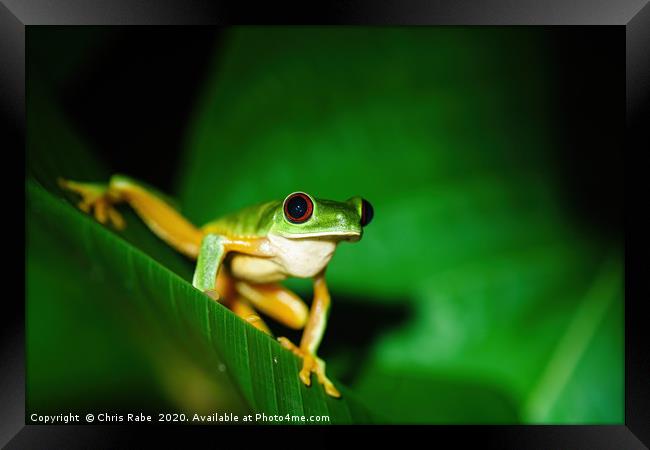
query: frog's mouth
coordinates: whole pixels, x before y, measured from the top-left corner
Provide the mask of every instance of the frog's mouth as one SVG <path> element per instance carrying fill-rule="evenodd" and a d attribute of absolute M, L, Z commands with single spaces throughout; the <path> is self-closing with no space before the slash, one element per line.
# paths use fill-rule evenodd
<path fill-rule="evenodd" d="M 302 239 L 317 238 L 330 239 L 336 241 L 356 241 L 361 240 L 362 232 L 350 231 L 327 231 L 325 232 L 302 233 L 282 234 L 283 237 L 291 239 Z"/>

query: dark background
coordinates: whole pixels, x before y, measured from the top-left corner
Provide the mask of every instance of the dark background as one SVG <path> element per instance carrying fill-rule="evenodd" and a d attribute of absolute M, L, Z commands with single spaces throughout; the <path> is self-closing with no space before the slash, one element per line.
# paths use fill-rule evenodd
<path fill-rule="evenodd" d="M 140 178 L 168 192 L 173 191 L 175 172 L 191 112 L 210 66 L 210 58 L 219 51 L 225 30 L 213 27 L 200 27 L 181 33 L 167 27 L 104 30 L 88 26 L 86 46 L 92 48 L 91 55 L 78 72 L 57 80 L 57 95 L 81 133 L 115 172 L 138 173 Z M 560 184 L 564 185 L 566 208 L 592 230 L 619 238 L 622 221 L 622 146 L 625 101 L 624 90 L 625 68 L 623 27 L 591 27 L 588 32 L 583 28 L 562 26 L 545 28 L 555 91 L 550 103 L 555 121 L 556 146 L 548 150 L 555 153 Z M 31 70 L 50 72 L 50 55 L 66 54 L 70 47 L 69 30 L 61 29 L 62 39 L 48 43 L 48 55 L 42 55 L 38 40 L 29 49 Z M 154 148 L 158 157 L 154 165 L 137 150 L 143 147 Z"/>

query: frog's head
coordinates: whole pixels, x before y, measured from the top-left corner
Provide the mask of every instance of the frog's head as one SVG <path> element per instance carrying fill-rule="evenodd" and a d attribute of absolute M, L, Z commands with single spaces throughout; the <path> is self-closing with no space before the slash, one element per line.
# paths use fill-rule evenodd
<path fill-rule="evenodd" d="M 287 238 L 324 238 L 339 241 L 343 240 L 356 241 L 361 238 L 364 228 L 373 218 L 373 208 L 369 202 L 357 196 L 351 198 L 343 202 L 316 199 L 305 192 L 294 192 L 286 197 L 281 206 L 275 211 L 271 232 Z"/>

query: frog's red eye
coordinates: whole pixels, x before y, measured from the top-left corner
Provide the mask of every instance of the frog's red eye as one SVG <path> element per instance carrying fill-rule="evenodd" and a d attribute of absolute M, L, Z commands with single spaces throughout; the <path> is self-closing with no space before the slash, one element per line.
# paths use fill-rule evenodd
<path fill-rule="evenodd" d="M 363 199 L 362 200 L 361 224 L 363 228 L 364 227 L 370 223 L 374 215 L 374 210 L 371 204 L 367 200 Z"/>
<path fill-rule="evenodd" d="M 286 219 L 293 223 L 302 223 L 308 220 L 311 216 L 313 212 L 313 203 L 308 195 L 299 192 L 291 195 L 284 201 L 284 212 Z"/>

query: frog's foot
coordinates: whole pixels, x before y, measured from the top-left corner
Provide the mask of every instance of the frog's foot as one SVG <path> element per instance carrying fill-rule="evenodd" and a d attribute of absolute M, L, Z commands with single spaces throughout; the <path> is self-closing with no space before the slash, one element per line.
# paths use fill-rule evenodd
<path fill-rule="evenodd" d="M 223 300 L 223 298 L 216 289 L 208 289 L 203 291 L 207 296 L 216 301 L 219 302 Z"/>
<path fill-rule="evenodd" d="M 265 323 L 259 315 L 255 314 L 251 314 L 244 317 L 244 319 L 249 323 L 261 331 L 272 336 L 271 332 L 268 328 Z"/>
<path fill-rule="evenodd" d="M 105 185 L 89 183 L 80 183 L 59 178 L 58 183 L 62 188 L 76 193 L 81 196 L 81 200 L 77 206 L 84 212 L 89 213 L 93 210 L 94 217 L 101 223 L 106 224 L 108 220 L 116 229 L 121 230 L 125 228 L 125 222 L 122 216 L 114 207 L 109 191 Z"/>
<path fill-rule="evenodd" d="M 240 297 L 236 296 L 235 298 L 230 299 L 228 307 L 237 315 L 245 320 L 259 330 L 271 336 L 273 336 L 270 330 L 264 321 L 256 312 L 253 308 Z"/>
<path fill-rule="evenodd" d="M 315 373 L 320 384 L 324 386 L 326 392 L 330 397 L 340 398 L 341 395 L 334 385 L 325 374 L 325 362 L 315 355 L 302 349 L 294 344 L 288 339 L 284 337 L 279 337 L 278 340 L 283 347 L 291 351 L 303 360 L 303 365 L 301 370 L 299 373 L 299 377 L 306 386 L 311 386 L 311 372 Z"/>

